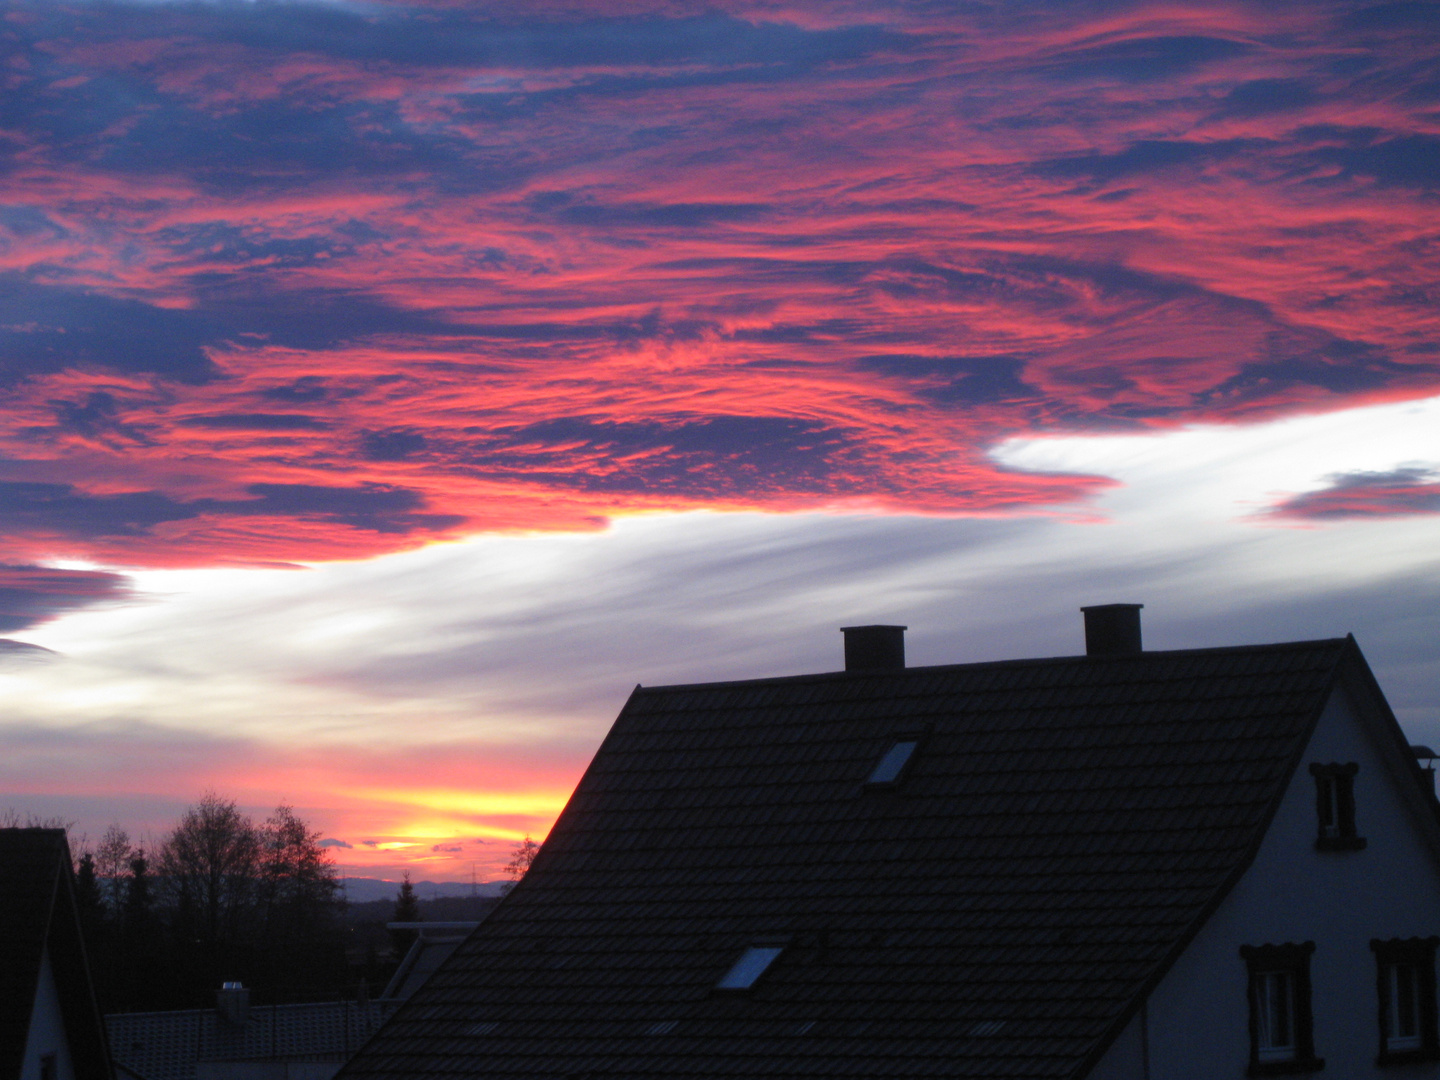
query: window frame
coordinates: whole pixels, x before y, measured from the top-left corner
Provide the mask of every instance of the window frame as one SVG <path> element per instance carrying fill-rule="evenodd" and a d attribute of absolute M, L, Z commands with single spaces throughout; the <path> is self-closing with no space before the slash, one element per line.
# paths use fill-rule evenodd
<path fill-rule="evenodd" d="M 1247 1076 L 1254 1077 L 1298 1074 L 1317 1071 L 1324 1067 L 1324 1060 L 1315 1056 L 1314 1041 L 1310 958 L 1315 949 L 1314 941 L 1301 943 L 1269 944 L 1257 946 L 1241 946 L 1240 954 L 1247 966 L 1247 992 L 1250 1052 Z M 1294 1051 L 1284 1059 L 1267 1058 L 1261 1045 L 1261 1020 L 1264 1009 L 1262 992 L 1267 976 L 1286 975 L 1290 989 L 1290 1020 Z"/>
<path fill-rule="evenodd" d="M 1332 763 L 1310 763 L 1309 770 L 1316 782 L 1317 835 L 1315 847 L 1322 851 L 1350 851 L 1366 848 L 1366 839 L 1357 834 L 1355 819 L 1354 779 L 1358 772 L 1358 764 L 1354 762 Z"/>
<path fill-rule="evenodd" d="M 1427 938 L 1371 940 L 1370 947 L 1375 954 L 1378 1015 L 1378 1065 L 1403 1064 L 1440 1060 L 1440 1027 L 1437 1023 L 1437 1004 L 1435 958 L 1440 937 L 1432 936 Z M 1401 965 L 1415 969 L 1417 998 L 1418 1046 L 1391 1048 L 1390 1022 L 1391 1018 L 1391 971 Z"/>

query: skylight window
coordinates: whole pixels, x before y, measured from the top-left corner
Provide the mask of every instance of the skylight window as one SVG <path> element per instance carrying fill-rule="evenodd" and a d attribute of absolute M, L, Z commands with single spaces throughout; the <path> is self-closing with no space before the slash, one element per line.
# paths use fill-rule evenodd
<path fill-rule="evenodd" d="M 879 761 L 866 781 L 867 785 L 886 785 L 896 783 L 903 773 L 918 745 L 918 739 L 907 738 L 896 741 Z"/>
<path fill-rule="evenodd" d="M 753 945 L 748 947 L 732 967 L 716 985 L 716 990 L 725 991 L 749 991 L 784 950 L 784 945 Z"/>

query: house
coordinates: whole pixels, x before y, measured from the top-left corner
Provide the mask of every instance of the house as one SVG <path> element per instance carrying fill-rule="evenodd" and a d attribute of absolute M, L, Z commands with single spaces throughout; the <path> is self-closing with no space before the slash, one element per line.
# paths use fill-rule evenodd
<path fill-rule="evenodd" d="M 83 946 L 70 850 L 63 828 L 0 828 L 0 1080 L 110 1080 L 112 1074 L 104 1031 Z"/>
<path fill-rule="evenodd" d="M 399 1002 L 384 1000 L 339 1001 L 251 1006 L 248 989 L 238 983 L 228 983 L 218 991 L 215 1008 L 107 1014 L 105 1021 L 120 1080 L 329 1080 L 347 1059 L 377 1030 Z"/>
<path fill-rule="evenodd" d="M 1163 652 L 1141 651 L 1139 604 L 1085 608 L 1086 655 L 907 669 L 902 627 L 849 628 L 844 672 L 634 690 L 523 881 L 340 1074 L 348 1080 L 443 1075 L 496 1078 L 1007 1077 L 1107 1080 L 1208 1080 L 1320 1072 L 1346 1080 L 1440 1076 L 1434 957 L 1440 936 L 1440 828 L 1435 797 L 1353 638 Z"/>

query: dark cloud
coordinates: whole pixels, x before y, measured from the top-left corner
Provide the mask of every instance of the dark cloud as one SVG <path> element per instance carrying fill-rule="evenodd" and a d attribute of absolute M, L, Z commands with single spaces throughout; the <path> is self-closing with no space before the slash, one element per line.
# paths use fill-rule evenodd
<path fill-rule="evenodd" d="M 881 354 L 861 357 L 857 362 L 862 369 L 874 371 L 915 384 L 918 396 L 946 405 L 975 405 L 1022 399 L 1036 399 L 1041 391 L 1023 381 L 1024 359 L 1007 355 L 968 357 L 936 357 L 898 354 Z"/>
<path fill-rule="evenodd" d="M 372 431 L 363 433 L 361 441 L 361 454 L 366 460 L 378 462 L 398 461 L 407 459 L 423 452 L 428 444 L 426 437 L 421 433 L 407 429 L 391 429 L 380 431 Z"/>
<path fill-rule="evenodd" d="M 1336 474 L 1327 477 L 1327 487 L 1294 496 L 1278 505 L 1272 512 L 1275 516 L 1318 521 L 1358 518 L 1378 518 L 1440 513 L 1440 472 L 1420 466 L 1402 466 L 1388 472 L 1359 472 Z"/>
<path fill-rule="evenodd" d="M 1312 104 L 1320 98 L 1315 87 L 1305 80 L 1272 78 L 1247 81 L 1237 86 L 1224 98 L 1220 110 L 1221 115 L 1240 116 L 1255 116 L 1300 109 Z"/>
<path fill-rule="evenodd" d="M 40 210 L 29 206 L 0 205 L 0 226 L 18 239 L 31 240 L 40 237 L 51 239 L 60 239 L 69 235 L 69 231 Z"/>
<path fill-rule="evenodd" d="M 83 403 L 61 399 L 50 401 L 55 417 L 55 425 L 60 431 L 117 446 L 127 443 L 138 445 L 154 445 L 143 426 L 124 422 L 120 415 L 120 402 L 110 393 L 103 391 L 93 391 L 85 395 Z M 35 434 L 43 434 L 43 429 L 36 431 L 31 431 Z"/>
<path fill-rule="evenodd" d="M 230 279 L 198 283 L 196 304 L 181 311 L 62 285 L 37 284 L 14 274 L 0 274 L 0 379 L 15 379 L 76 368 L 100 367 L 123 372 L 151 373 L 182 383 L 199 384 L 220 374 L 206 350 L 242 341 L 251 344 L 263 341 L 298 349 L 326 349 L 375 335 L 444 333 L 465 336 L 465 329 L 434 315 L 403 308 L 354 291 L 240 286 Z M 317 380 L 290 383 L 289 399 L 283 387 L 268 392 L 278 400 L 308 400 L 294 395 L 318 390 Z M 59 424 L 88 422 L 82 411 L 108 408 L 102 399 L 93 397 L 76 412 L 59 417 Z"/>
<path fill-rule="evenodd" d="M 0 125 L 41 134 L 55 160 L 95 164 L 119 173 L 187 175 L 211 191 L 248 192 L 298 184 L 428 174 L 430 183 L 447 192 L 498 192 L 521 187 L 536 168 L 532 155 L 488 141 L 483 146 L 442 126 L 417 122 L 386 100 L 353 101 L 319 83 L 301 96 L 273 96 L 209 108 L 164 85 L 169 65 L 160 59 L 71 79 L 74 71 L 54 49 L 31 49 L 30 77 L 7 89 L 8 105 L 0 107 Z M 876 25 L 817 30 L 782 23 L 757 23 L 717 13 L 687 18 L 597 18 L 551 22 L 478 19 L 463 13 L 395 7 L 364 12 L 306 3 L 114 4 L 36 5 L 25 29 L 34 40 L 59 38 L 91 48 L 136 40 L 251 50 L 257 66 L 282 56 L 405 66 L 559 70 L 620 67 L 687 68 L 681 79 L 760 79 L 901 48 L 910 40 Z M 461 106 L 528 116 L 566 96 L 627 96 L 636 92 L 631 77 L 611 73 L 535 93 L 473 94 Z M 234 261 L 252 246 L 229 237 L 212 255 Z M 297 265 L 318 254 L 299 240 L 279 252 Z M 685 137 L 683 129 L 673 128 L 660 137 Z"/>
<path fill-rule="evenodd" d="M 200 512 L 195 506 L 180 503 L 166 495 L 152 491 L 94 495 L 78 491 L 71 484 L 0 481 L 0 532 L 12 535 L 30 533 L 89 538 L 145 535 L 157 524 L 194 518 Z"/>
<path fill-rule="evenodd" d="M 450 529 L 465 520 L 458 515 L 424 513 L 425 497 L 417 491 L 377 484 L 342 487 L 299 484 L 254 483 L 245 489 L 252 498 L 229 500 L 206 498 L 184 501 L 153 491 L 90 495 L 66 484 L 14 482 L 0 482 L 0 534 L 38 533 L 81 538 L 132 537 L 148 535 L 155 525 L 203 517 L 269 517 L 324 521 L 378 533 L 399 534 Z"/>
<path fill-rule="evenodd" d="M 1041 69 L 1050 77 L 1067 80 L 1115 80 L 1142 82 L 1175 77 L 1207 64 L 1234 58 L 1253 51 L 1249 44 L 1224 38 L 1190 35 L 1177 35 L 1133 39 L 1064 52 L 1044 63 Z"/>
<path fill-rule="evenodd" d="M 1341 23 L 1348 29 L 1375 30 L 1396 30 L 1415 29 L 1433 32 L 1440 23 L 1440 4 L 1430 0 L 1401 0 L 1396 2 L 1362 6 L 1357 10 L 1345 14 Z"/>
<path fill-rule="evenodd" d="M 174 226 L 155 231 L 152 238 L 176 255 L 212 265 L 221 264 L 273 272 L 274 268 L 312 266 L 330 259 L 354 255 L 357 245 L 352 237 L 341 234 L 299 237 L 269 236 L 258 230 L 211 222 L 186 226 Z"/>
<path fill-rule="evenodd" d="M 1036 172 L 1047 176 L 1086 178 L 1102 183 L 1182 167 L 1201 165 L 1238 154 L 1262 145 L 1258 140 L 1236 139 L 1211 141 L 1141 140 L 1115 153 L 1096 153 L 1043 160 L 1032 166 Z"/>
<path fill-rule="evenodd" d="M 265 389 L 261 395 L 264 399 L 303 404 L 308 404 L 325 400 L 331 394 L 323 378 L 316 376 L 303 376 L 290 383 Z"/>
<path fill-rule="evenodd" d="M 1346 177 L 1356 176 L 1372 180 L 1382 186 L 1410 187 L 1428 191 L 1440 190 L 1440 137 L 1429 135 L 1408 135 L 1374 142 L 1361 146 L 1328 147 L 1315 150 L 1311 156 L 1319 162 L 1338 166 Z"/>
<path fill-rule="evenodd" d="M 99 604 L 121 601 L 130 597 L 129 579 L 122 575 L 108 572 L 73 570 L 31 565 L 0 564 L 0 632 L 11 632 L 29 627 L 68 612 Z M 11 642 L 9 651 L 36 649 L 40 647 Z"/>
<path fill-rule="evenodd" d="M 483 154 L 454 132 L 417 129 L 406 121 L 396 106 L 386 103 L 306 104 L 288 99 L 249 104 L 217 116 L 200 108 L 169 104 L 136 113 L 123 139 L 110 139 L 107 132 L 95 133 L 101 162 L 107 169 L 132 174 L 167 173 L 190 176 L 213 192 L 247 193 L 294 186 L 328 185 L 341 178 L 353 182 L 426 173 L 446 190 L 476 193 L 510 190 L 524 184 L 530 171 L 516 154 Z M 290 246 L 292 257 L 305 247 Z"/>
<path fill-rule="evenodd" d="M 531 199 L 530 203 L 537 211 L 544 212 L 568 224 L 586 226 L 677 228 L 698 228 L 714 224 L 753 220 L 766 212 L 765 206 L 748 203 L 710 203 L 644 204 L 604 204 L 555 198 L 567 193 L 545 193 Z"/>
<path fill-rule="evenodd" d="M 353 845 L 339 839 L 331 838 L 327 838 L 318 842 L 318 846 L 324 848 L 335 848 L 353 850 Z"/>
<path fill-rule="evenodd" d="M 203 505 L 207 511 L 254 516 L 317 518 L 379 533 L 402 533 L 444 530 L 461 524 L 465 519 L 457 515 L 419 513 L 427 501 L 422 494 L 413 490 L 376 484 L 366 484 L 354 487 L 332 487 L 316 485 L 257 483 L 246 488 L 255 499 L 225 502 L 202 500 L 193 505 Z"/>
<path fill-rule="evenodd" d="M 1315 387 L 1337 396 L 1364 392 L 1434 376 L 1440 366 L 1428 364 L 1408 364 L 1391 361 L 1379 350 L 1365 344 L 1332 339 L 1324 342 L 1288 341 L 1277 333 L 1272 343 L 1275 353 L 1274 357 L 1240 365 L 1234 374 L 1196 396 L 1196 404 L 1217 405 L 1226 402 L 1256 402 L 1271 399 L 1283 400 L 1287 392 L 1297 387 Z"/>
<path fill-rule="evenodd" d="M 255 4 L 233 3 L 51 5 L 39 24 L 46 36 L 62 33 L 79 40 L 204 36 L 204 40 L 279 54 L 309 53 L 331 58 L 409 65 L 553 69 L 590 66 L 704 64 L 710 65 L 813 64 L 852 59 L 905 42 L 905 36 L 874 26 L 811 30 L 793 24 L 754 22 L 717 12 L 692 17 L 595 17 L 566 21 L 475 17 L 460 9 L 391 6 L 363 11 L 313 3 L 272 2 Z"/>
<path fill-rule="evenodd" d="M 179 425 L 217 430 L 294 431 L 304 431 L 325 430 L 331 427 L 330 423 L 317 417 L 300 414 L 268 414 L 249 413 L 245 414 L 226 414 L 188 418 L 178 421 Z"/>
<path fill-rule="evenodd" d="M 35 284 L 14 273 L 0 275 L 0 381 L 82 367 L 100 366 L 118 370 L 155 373 L 182 383 L 201 383 L 217 374 L 203 347 L 218 338 L 222 330 L 207 317 L 190 311 L 179 311 L 66 286 Z"/>

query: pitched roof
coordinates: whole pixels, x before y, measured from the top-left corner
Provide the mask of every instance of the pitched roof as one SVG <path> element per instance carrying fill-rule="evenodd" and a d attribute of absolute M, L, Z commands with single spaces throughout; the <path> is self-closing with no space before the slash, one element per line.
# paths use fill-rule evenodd
<path fill-rule="evenodd" d="M 0 1079 L 20 1076 L 44 957 L 48 953 L 56 984 L 68 1039 L 79 1077 L 109 1077 L 109 1065 L 99 1013 L 85 956 L 75 900 L 70 852 L 64 830 L 43 828 L 0 828 L 0 947 Z"/>
<path fill-rule="evenodd" d="M 1277 645 L 977 664 L 644 689 L 633 693 L 524 880 L 345 1070 L 345 1077 L 395 1077 L 457 1072 L 483 1076 L 828 1077 L 1063 1077 L 1082 1074 L 1250 861 L 1342 666 L 1369 673 L 1352 640 L 1341 639 Z M 713 989 L 749 944 L 784 941 L 785 950 L 748 995 L 717 995 Z M 898 787 L 864 783 L 885 751 L 907 734 L 921 743 Z"/>
<path fill-rule="evenodd" d="M 379 1000 L 362 1003 L 345 1001 L 250 1007 L 244 1024 L 229 1023 L 214 1009 L 200 1009 L 110 1014 L 104 1018 L 116 1062 L 125 1074 L 145 1080 L 194 1080 L 200 1061 L 342 1061 L 367 1040 L 394 1009 L 396 1002 Z"/>

